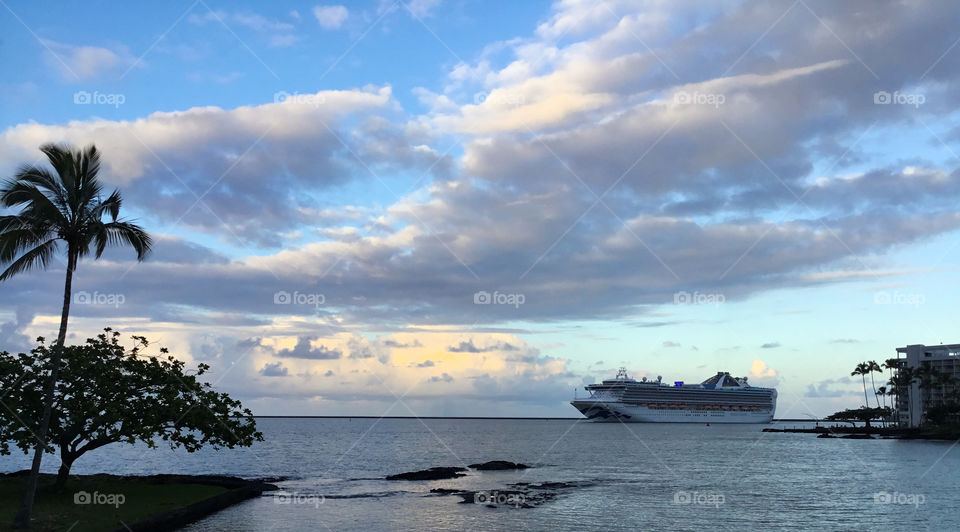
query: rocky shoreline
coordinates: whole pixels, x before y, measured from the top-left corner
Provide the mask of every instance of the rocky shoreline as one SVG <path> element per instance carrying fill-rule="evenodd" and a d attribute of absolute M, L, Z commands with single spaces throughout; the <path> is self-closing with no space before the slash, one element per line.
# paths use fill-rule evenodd
<path fill-rule="evenodd" d="M 141 476 L 129 475 L 117 475 L 101 473 L 90 475 L 73 475 L 88 480 L 131 482 L 150 484 L 197 484 L 221 487 L 227 489 L 225 492 L 180 508 L 164 511 L 114 529 L 112 532 L 163 532 L 176 530 L 188 524 L 204 518 L 214 513 L 252 498 L 260 496 L 264 491 L 273 491 L 279 488 L 271 482 L 278 482 L 286 479 L 282 478 L 245 479 L 238 477 L 219 475 L 199 475 L 161 474 Z M 0 478 L 27 476 L 29 471 L 23 470 L 17 472 L 0 474 Z M 54 475 L 44 474 L 40 477 L 53 479 Z"/>
<path fill-rule="evenodd" d="M 471 490 L 451 488 L 435 488 L 430 490 L 431 496 L 456 496 L 461 498 L 460 504 L 476 504 L 491 508 L 533 508 L 553 500 L 565 491 L 594 484 L 589 482 L 575 482 L 545 482 L 537 483 L 519 482 L 508 484 L 502 488 L 491 490 Z M 435 467 L 387 476 L 385 480 L 395 480 L 418 481 L 454 479 L 464 477 L 469 470 L 488 471 L 524 470 L 533 467 L 525 464 L 499 460 L 471 464 L 467 467 Z"/>
<path fill-rule="evenodd" d="M 459 467 L 442 467 L 434 467 L 423 470 L 401 473 L 385 477 L 385 480 L 405 480 L 409 481 L 453 479 L 465 476 L 469 468 Z M 483 471 L 518 470 L 527 469 L 532 467 L 521 463 L 517 463 L 500 460 L 495 460 L 482 463 L 472 464 L 468 466 L 471 469 Z"/>
<path fill-rule="evenodd" d="M 791 433 L 818 434 L 817 438 L 868 439 L 896 439 L 919 440 L 935 440 L 954 441 L 960 438 L 960 434 L 953 432 L 927 432 L 917 429 L 893 427 L 864 427 L 838 426 L 823 426 L 802 428 L 798 427 L 786 428 L 763 428 L 761 432 L 778 433 Z"/>

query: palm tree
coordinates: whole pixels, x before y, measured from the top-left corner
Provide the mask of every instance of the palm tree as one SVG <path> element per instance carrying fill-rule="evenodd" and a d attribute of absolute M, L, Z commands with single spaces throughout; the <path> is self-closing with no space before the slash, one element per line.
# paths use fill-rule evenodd
<path fill-rule="evenodd" d="M 75 152 L 68 146 L 48 144 L 40 148 L 52 167 L 52 171 L 43 167 L 25 166 L 0 189 L 0 207 L 14 208 L 22 207 L 18 214 L 0 216 L 0 265 L 9 264 L 0 276 L 0 281 L 5 281 L 18 274 L 36 268 L 46 268 L 63 244 L 66 249 L 66 271 L 59 333 L 51 359 L 51 372 L 44 387 L 45 401 L 37 435 L 40 442 L 36 447 L 29 478 L 20 509 L 14 521 L 16 528 L 29 527 L 42 456 L 49 427 L 54 396 L 66 334 L 71 299 L 72 277 L 80 259 L 93 254 L 98 260 L 108 245 L 129 245 L 135 250 L 139 261 L 144 260 L 152 246 L 152 238 L 139 226 L 118 218 L 122 201 L 119 191 L 115 190 L 105 199 L 101 195 L 102 186 L 98 178 L 100 156 L 94 145 Z M 104 215 L 109 215 L 109 221 L 103 222 Z"/>
<path fill-rule="evenodd" d="M 863 383 L 863 388 L 865 399 L 865 406 L 869 408 L 868 398 L 865 383 L 865 376 L 869 371 L 869 367 L 867 363 L 863 362 L 858 364 L 853 372 L 851 372 L 851 376 L 861 375 Z"/>
<path fill-rule="evenodd" d="M 888 395 L 886 386 L 882 386 L 876 389 L 876 394 L 881 397 L 883 397 L 883 407 L 886 408 L 887 406 L 886 396 Z M 886 423 L 886 419 L 884 419 L 884 424 Z M 892 404 L 892 398 L 891 401 Z"/>
<path fill-rule="evenodd" d="M 893 379 L 894 374 L 894 370 L 900 371 L 901 367 L 897 358 L 890 358 L 885 361 L 882 365 L 883 368 L 888 370 L 888 378 Z M 895 395 L 897 391 L 894 389 L 890 389 L 890 392 Z"/>
<path fill-rule="evenodd" d="M 879 399 L 876 392 L 876 387 L 874 378 L 873 373 L 876 372 L 882 374 L 882 369 L 880 365 L 875 361 L 872 360 L 865 362 L 867 371 L 868 371 L 871 377 L 871 381 L 875 396 L 875 400 L 877 404 L 878 409 L 880 405 Z"/>

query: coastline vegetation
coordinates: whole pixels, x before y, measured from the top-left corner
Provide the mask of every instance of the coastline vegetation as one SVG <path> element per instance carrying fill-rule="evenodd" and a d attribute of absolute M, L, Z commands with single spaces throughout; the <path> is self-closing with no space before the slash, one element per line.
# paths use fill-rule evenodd
<path fill-rule="evenodd" d="M 835 427 L 833 431 L 849 433 L 868 433 L 907 438 L 955 439 L 960 438 L 960 387 L 953 376 L 928 366 L 913 368 L 905 366 L 897 358 L 890 358 L 881 365 L 874 361 L 861 362 L 851 371 L 851 376 L 861 376 L 864 394 L 864 405 L 855 409 L 846 409 L 827 416 L 824 420 L 849 422 L 852 426 L 845 430 Z M 907 388 L 915 384 L 927 394 L 919 427 L 905 427 L 897 407 L 907 393 Z M 873 373 L 882 373 L 885 368 L 889 371 L 888 379 L 884 386 L 877 387 Z M 866 376 L 870 376 L 875 406 L 870 405 Z M 872 427 L 871 422 L 879 422 L 883 427 Z M 929 398 L 930 392 L 936 392 L 935 400 Z M 863 427 L 856 427 L 856 422 L 862 423 Z M 819 426 L 814 432 L 823 432 Z M 890 406 L 886 404 L 890 396 Z"/>

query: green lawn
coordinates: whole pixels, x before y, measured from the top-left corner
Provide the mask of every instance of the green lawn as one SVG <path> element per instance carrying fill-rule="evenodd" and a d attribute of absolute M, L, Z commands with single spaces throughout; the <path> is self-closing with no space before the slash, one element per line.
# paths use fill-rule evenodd
<path fill-rule="evenodd" d="M 32 531 L 107 531 L 163 511 L 185 506 L 224 492 L 227 488 L 195 484 L 150 484 L 135 479 L 109 478 L 105 479 L 94 477 L 72 477 L 62 494 L 52 491 L 52 477 L 42 477 L 35 508 Z M 0 530 L 8 530 L 19 505 L 25 478 L 7 478 L 0 478 Z M 80 492 L 85 492 L 90 503 L 86 504 L 75 503 L 75 497 L 85 498 Z"/>

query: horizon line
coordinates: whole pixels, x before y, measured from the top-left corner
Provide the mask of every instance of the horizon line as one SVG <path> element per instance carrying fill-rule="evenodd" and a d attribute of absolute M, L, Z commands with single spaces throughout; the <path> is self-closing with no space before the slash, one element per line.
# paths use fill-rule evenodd
<path fill-rule="evenodd" d="M 558 421 L 562 420 L 566 421 L 587 420 L 587 418 L 579 417 L 501 417 L 479 416 L 400 416 L 348 415 L 254 415 L 253 418 L 296 419 L 351 419 L 355 418 L 360 419 L 441 419 L 464 420 L 537 420 Z M 826 421 L 822 419 L 802 418 L 775 418 L 770 422 L 797 422 Z"/>

